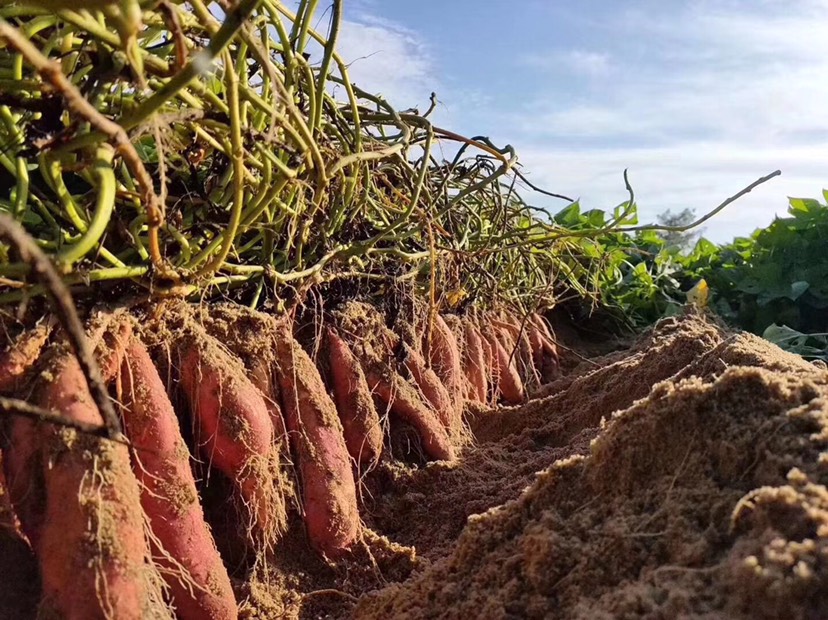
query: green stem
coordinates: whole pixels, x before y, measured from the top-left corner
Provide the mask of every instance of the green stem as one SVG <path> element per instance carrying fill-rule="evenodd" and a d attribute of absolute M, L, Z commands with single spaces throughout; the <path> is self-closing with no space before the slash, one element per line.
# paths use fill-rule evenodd
<path fill-rule="evenodd" d="M 233 173 L 233 199 L 230 217 L 227 227 L 222 235 L 222 246 L 218 253 L 202 268 L 197 273 L 198 277 L 211 276 L 220 269 L 230 253 L 240 224 L 243 210 L 245 169 L 241 125 L 239 91 L 239 81 L 229 53 L 224 51 L 225 80 L 226 94 L 230 116 L 231 157 Z"/>
<path fill-rule="evenodd" d="M 86 255 L 97 245 L 110 221 L 114 207 L 116 192 L 116 182 L 112 164 L 114 152 L 109 144 L 105 143 L 100 145 L 96 151 L 96 161 L 92 171 L 98 182 L 96 206 L 88 228 L 76 243 L 66 247 L 58 253 L 57 260 L 66 270 L 71 269 L 72 265 Z"/>

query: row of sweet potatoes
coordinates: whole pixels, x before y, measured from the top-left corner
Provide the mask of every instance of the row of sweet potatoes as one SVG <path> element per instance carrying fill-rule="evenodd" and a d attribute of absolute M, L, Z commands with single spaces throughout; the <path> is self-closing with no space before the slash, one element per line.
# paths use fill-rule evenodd
<path fill-rule="evenodd" d="M 235 618 L 236 604 L 228 574 L 206 521 L 199 497 L 200 480 L 214 470 L 230 480 L 246 540 L 254 552 L 272 546 L 285 529 L 287 483 L 279 467 L 282 455 L 292 453 L 300 477 L 300 506 L 311 545 L 330 560 L 345 556 L 360 538 L 354 469 L 373 466 L 383 455 L 386 411 L 415 428 L 427 459 L 452 460 L 464 438 L 463 409 L 467 401 L 488 405 L 522 402 L 527 391 L 554 377 L 558 369 L 554 338 L 541 316 L 520 317 L 505 311 L 474 318 L 431 314 L 403 335 L 386 327 L 380 314 L 368 305 L 352 303 L 332 315 L 313 344 L 314 358 L 297 341 L 289 321 L 227 305 L 200 310 L 174 303 L 141 318 L 122 310 L 95 313 L 87 328 L 102 374 L 118 404 L 128 441 L 119 442 L 18 415 L 4 419 L 3 468 L 6 488 L 22 531 L 40 562 L 44 610 L 69 618 L 136 618 L 174 614 L 181 618 Z M 61 335 L 47 323 L 23 333 L 0 358 L 0 393 L 17 396 L 76 423 L 102 424 L 79 365 Z"/>

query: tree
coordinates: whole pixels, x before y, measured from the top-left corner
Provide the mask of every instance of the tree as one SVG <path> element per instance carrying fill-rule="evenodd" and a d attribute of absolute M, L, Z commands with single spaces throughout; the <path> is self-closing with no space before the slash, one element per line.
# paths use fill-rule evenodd
<path fill-rule="evenodd" d="M 692 248 L 696 241 L 703 231 L 703 229 L 696 229 L 682 232 L 668 230 L 658 231 L 658 235 L 663 239 L 668 248 L 672 248 L 682 251 L 687 251 Z M 669 210 L 663 212 L 656 217 L 659 225 L 667 227 L 682 227 L 691 224 L 696 218 L 694 209 L 686 208 L 676 214 Z"/>

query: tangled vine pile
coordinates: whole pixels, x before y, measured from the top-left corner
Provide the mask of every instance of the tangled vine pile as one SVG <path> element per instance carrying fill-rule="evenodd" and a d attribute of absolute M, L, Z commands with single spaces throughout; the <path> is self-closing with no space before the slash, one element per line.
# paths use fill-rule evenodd
<path fill-rule="evenodd" d="M 493 146 L 485 137 L 470 139 L 433 126 L 428 119 L 437 99 L 425 112 L 395 110 L 389 103 L 350 84 L 346 65 L 335 51 L 342 3 L 334 2 L 327 38 L 312 29 L 317 1 L 303 0 L 295 15 L 277 0 L 208 3 L 136 2 L 95 2 L 100 11 L 77 10 L 67 3 L 9 5 L 2 8 L 2 122 L 0 133 L 3 197 L 1 204 L 55 259 L 71 284 L 95 285 L 95 290 L 125 282 L 151 290 L 166 289 L 192 296 L 225 293 L 256 307 L 271 293 L 282 300 L 311 285 L 330 280 L 414 281 L 433 296 L 443 295 L 455 305 L 468 298 L 537 302 L 567 288 L 584 292 L 590 277 L 589 234 L 557 225 L 524 201 L 516 187 L 522 177 L 513 148 Z M 0 259 L 4 303 L 38 292 L 24 286 L 28 266 L 12 261 L 5 250 Z M 453 141 L 458 147 L 450 162 L 436 159 L 437 141 Z M 601 231 L 625 223 L 634 205 L 630 202 Z"/>

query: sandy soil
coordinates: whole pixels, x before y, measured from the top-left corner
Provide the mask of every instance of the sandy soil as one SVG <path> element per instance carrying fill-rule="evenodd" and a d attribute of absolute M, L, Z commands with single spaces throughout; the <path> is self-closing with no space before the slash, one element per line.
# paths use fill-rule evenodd
<path fill-rule="evenodd" d="M 582 360 L 573 353 L 566 360 L 569 373 L 522 407 L 466 412 L 476 442 L 464 447 L 457 464 L 418 466 L 386 461 L 360 481 L 361 512 L 367 531 L 355 558 L 334 566 L 324 563 L 308 548 L 299 518 L 293 515 L 282 543 L 249 574 L 239 569 L 234 583 L 244 618 L 676 618 L 827 618 L 828 606 L 828 370 L 785 353 L 755 336 L 731 333 L 698 317 L 665 320 L 622 351 Z M 36 569 L 10 529 L 0 528 L 0 617 L 31 617 L 36 603 Z"/>

